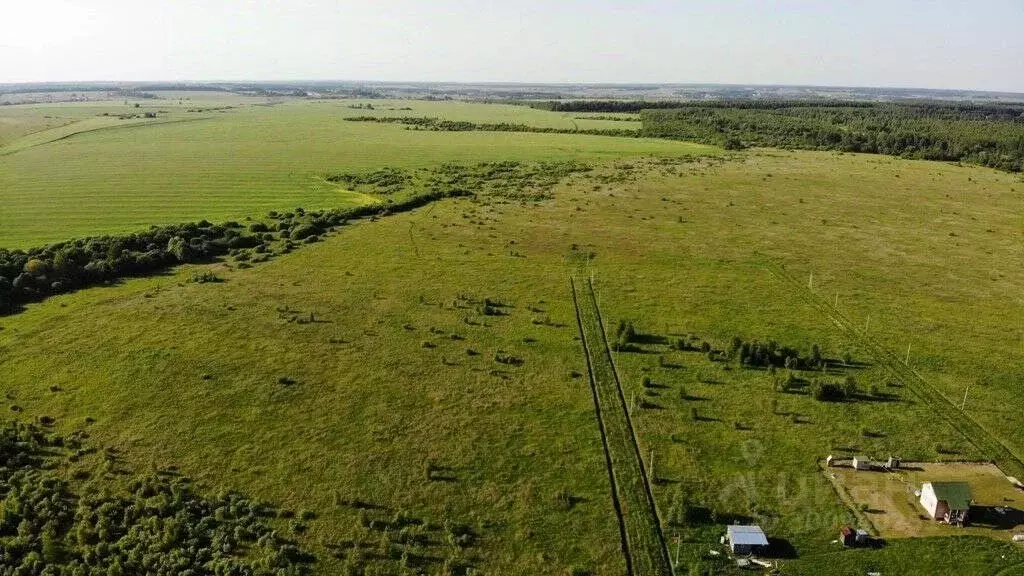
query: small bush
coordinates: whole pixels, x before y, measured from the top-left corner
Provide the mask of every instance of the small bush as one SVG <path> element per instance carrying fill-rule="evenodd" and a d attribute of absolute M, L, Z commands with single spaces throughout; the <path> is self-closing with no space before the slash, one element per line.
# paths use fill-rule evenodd
<path fill-rule="evenodd" d="M 303 240 L 309 237 L 314 236 L 320 233 L 320 230 L 314 226 L 309 224 L 304 224 L 295 228 L 290 231 L 290 238 L 296 240 Z"/>
<path fill-rule="evenodd" d="M 224 281 L 213 272 L 208 270 L 201 272 L 193 273 L 189 278 L 189 282 L 201 284 L 206 283 L 219 283 Z"/>
<path fill-rule="evenodd" d="M 565 489 L 562 489 L 557 492 L 555 496 L 555 501 L 558 508 L 565 511 L 571 510 L 575 504 L 575 499 L 571 492 Z"/>

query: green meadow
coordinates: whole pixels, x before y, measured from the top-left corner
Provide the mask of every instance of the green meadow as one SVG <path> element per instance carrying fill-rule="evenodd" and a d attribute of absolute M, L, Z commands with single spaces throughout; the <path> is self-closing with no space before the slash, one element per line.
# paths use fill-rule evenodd
<path fill-rule="evenodd" d="M 205 102 L 198 95 L 192 100 L 143 101 L 138 109 L 132 106 L 75 104 L 62 118 L 73 122 L 23 136 L 0 147 L 0 199 L 6 208 L 0 216 L 0 246 L 25 247 L 92 234 L 132 232 L 153 225 L 200 219 L 227 220 L 301 206 L 311 210 L 364 202 L 368 199 L 324 182 L 323 175 L 336 171 L 380 168 L 384 166 L 419 167 L 449 162 L 467 163 L 510 160 L 595 160 L 634 156 L 700 154 L 712 152 L 713 148 L 679 142 L 554 134 L 415 132 L 400 126 L 345 122 L 344 118 L 378 112 L 351 108 L 352 100 L 263 102 L 219 100 Z M 598 128 L 625 122 L 572 120 L 572 116 L 522 107 L 465 103 L 375 102 L 381 114 L 406 114 L 476 122 L 487 119 L 570 129 L 580 121 Z M 142 114 L 157 110 L 158 118 L 121 120 L 97 115 L 108 113 Z M 0 120 L 25 113 L 21 106 L 0 107 Z M 37 114 L 45 114 L 50 107 L 31 108 Z M 388 111 L 409 106 L 413 111 Z"/>
<path fill-rule="evenodd" d="M 731 573 L 718 539 L 732 521 L 759 522 L 773 540 L 782 574 L 935 573 L 951 555 L 962 559 L 962 573 L 1020 573 L 1024 552 L 1008 535 L 892 540 L 881 550 L 843 551 L 833 543 L 842 524 L 870 524 L 870 512 L 846 508 L 818 467 L 828 454 L 925 461 L 985 459 L 988 455 L 921 394 L 965 406 L 962 414 L 1019 457 L 1024 455 L 1019 384 L 1024 374 L 1022 180 L 1017 176 L 982 168 L 850 154 L 756 150 L 734 153 L 683 142 L 561 134 L 415 132 L 398 125 L 343 121 L 346 116 L 399 114 L 572 129 L 572 122 L 620 128 L 627 123 L 513 106 L 423 101 L 283 101 L 272 106 L 243 99 L 218 112 L 187 112 L 188 102 L 143 101 L 141 109 L 173 108 L 167 115 L 64 136 L 76 123 L 20 135 L 0 147 L 0 246 L 15 248 L 189 220 L 261 219 L 269 210 L 314 209 L 377 201 L 374 190 L 352 191 L 325 179 L 330 173 L 502 161 L 580 160 L 594 167 L 560 182 L 547 199 L 525 200 L 494 194 L 441 200 L 409 212 L 349 223 L 319 241 L 251 266 L 228 259 L 49 298 L 0 321 L 0 375 L 11 418 L 53 417 L 57 432 L 85 431 L 97 446 L 113 447 L 135 471 L 175 468 L 208 491 L 238 490 L 288 509 L 316 512 L 296 540 L 316 554 L 315 573 L 441 573 L 451 558 L 479 574 L 625 574 L 626 564 L 569 278 L 590 278 L 609 342 L 619 321 L 631 322 L 639 335 L 633 345 L 612 353 L 668 550 L 678 573 Z M 477 536 L 469 547 L 430 541 L 409 545 L 420 565 L 353 551 L 392 538 L 366 520 L 401 513 L 428 523 L 465 523 Z M 817 344 L 828 361 L 826 371 L 792 370 L 797 384 L 781 390 L 776 381 L 790 371 L 745 367 L 725 353 L 734 337 L 809 350 Z M 859 394 L 843 403 L 815 400 L 810 381 L 854 379 Z M 881 348 L 903 359 L 909 345 L 909 365 L 928 386 L 895 376 Z M 857 326 L 853 330 L 824 315 L 818 301 L 834 306 Z M 79 129 L 100 122 L 75 107 Z M 680 347 L 678 340 L 708 344 L 713 353 Z M 26 108 L 0 107 L 0 119 Z M 191 281 L 207 271 L 219 282 Z"/>

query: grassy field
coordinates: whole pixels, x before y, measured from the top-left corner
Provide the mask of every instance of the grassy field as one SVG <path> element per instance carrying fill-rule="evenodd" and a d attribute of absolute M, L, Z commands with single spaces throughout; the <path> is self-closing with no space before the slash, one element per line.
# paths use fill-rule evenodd
<path fill-rule="evenodd" d="M 26 135 L 0 147 L 0 199 L 6 208 L 0 215 L 0 247 L 26 247 L 88 234 L 130 232 L 150 225 L 202 219 L 235 219 L 294 207 L 327 208 L 366 200 L 325 182 L 322 175 L 341 170 L 430 166 L 445 162 L 470 162 L 512 160 L 593 160 L 644 155 L 714 154 L 715 148 L 668 141 L 551 134 L 413 132 L 400 127 L 344 122 L 342 118 L 372 113 L 350 108 L 352 101 L 315 101 L 285 100 L 274 105 L 221 99 L 204 100 L 198 95 L 195 100 L 146 100 L 139 109 L 115 103 L 82 103 L 65 108 L 56 105 L 0 107 L 0 121 L 30 112 L 46 115 L 48 109 L 60 110 L 62 122 L 81 121 Z M 406 114 L 475 121 L 489 120 L 572 128 L 573 117 L 524 107 L 460 103 L 373 101 L 380 114 Z M 156 120 L 120 120 L 95 116 L 104 113 L 162 111 Z M 596 127 L 626 123 L 606 121 L 574 121 L 592 123 Z M 385 109 L 411 107 L 412 111 L 390 112 Z M 105 127 L 67 137 L 77 131 Z"/>
<path fill-rule="evenodd" d="M 327 122 L 358 111 L 334 101 L 238 108 L 201 122 L 98 131 L 0 157 L 0 178 L 50 193 L 20 200 L 38 211 L 0 216 L 7 246 L 128 228 L 156 219 L 241 217 L 296 204 L 333 205 L 342 191 L 323 184 L 316 195 L 294 183 L 326 171 L 504 159 L 581 158 L 598 166 L 559 185 L 550 201 L 520 202 L 498 197 L 444 200 L 412 212 L 352 224 L 324 240 L 249 269 L 223 262 L 59 296 L 0 320 L 0 372 L 13 416 L 54 416 L 58 431 L 87 429 L 96 443 L 116 447 L 137 470 L 173 465 L 209 490 L 236 488 L 293 509 L 319 511 L 300 539 L 318 554 L 320 573 L 336 573 L 349 561 L 351 541 L 373 544 L 382 537 L 347 503 L 356 499 L 419 518 L 468 524 L 479 537 L 467 550 L 440 544 L 417 551 L 440 560 L 458 558 L 488 574 L 623 574 L 626 566 L 568 278 L 582 263 L 607 330 L 628 319 L 642 335 L 634 350 L 612 354 L 671 557 L 679 535 L 681 570 L 728 569 L 722 557 L 708 556 L 728 522 L 755 520 L 768 530 L 783 573 L 936 573 L 955 555 L 963 573 L 1012 573 L 1024 564 L 1024 552 L 1008 543 L 976 538 L 895 539 L 881 550 L 839 551 L 832 543 L 841 524 L 856 523 L 816 464 L 829 453 L 922 461 L 979 459 L 983 451 L 923 402 L 915 388 L 892 377 L 877 347 L 901 353 L 911 344 L 911 364 L 938 392 L 958 401 L 970 382 L 966 414 L 1017 454 L 1024 454 L 1017 395 L 1021 375 L 1022 195 L 1018 177 L 983 169 L 855 155 L 758 151 L 699 160 L 672 157 L 714 151 L 681 143 L 562 135 L 412 132 L 392 125 Z M 830 361 L 824 373 L 797 371 L 798 385 L 781 392 L 769 372 L 671 346 L 680 337 L 726 349 L 734 336 L 808 349 L 816 342 Z M 861 392 L 853 402 L 819 402 L 808 393 L 810 379 L 855 377 Z M 808 301 L 804 285 L 812 273 L 811 289 L 865 326 L 872 348 Z M 71 181 L 110 188 L 106 206 L 67 189 Z M 127 151 L 135 158 L 116 170 L 75 171 Z M 224 282 L 199 284 L 187 280 L 210 269 Z M 479 114 L 472 105 L 445 103 L 450 114 Z M 104 219 L 74 216 L 85 203 Z M 133 185 L 139 189 L 137 205 L 124 200 Z"/>

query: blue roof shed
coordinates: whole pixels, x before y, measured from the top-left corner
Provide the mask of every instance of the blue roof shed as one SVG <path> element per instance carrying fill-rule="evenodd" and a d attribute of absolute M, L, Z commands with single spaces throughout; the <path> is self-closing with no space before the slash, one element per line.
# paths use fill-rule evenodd
<path fill-rule="evenodd" d="M 731 551 L 735 554 L 749 554 L 760 550 L 768 546 L 768 541 L 763 531 L 759 526 L 753 525 L 732 525 L 727 527 L 727 538 Z"/>

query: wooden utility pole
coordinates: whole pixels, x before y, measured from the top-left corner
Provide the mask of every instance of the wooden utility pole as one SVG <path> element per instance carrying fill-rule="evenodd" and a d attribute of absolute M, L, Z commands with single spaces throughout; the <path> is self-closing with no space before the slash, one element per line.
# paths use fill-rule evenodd
<path fill-rule="evenodd" d="M 655 477 L 654 472 L 654 451 L 652 448 L 650 451 L 648 476 L 651 482 L 654 482 Z"/>
<path fill-rule="evenodd" d="M 907 351 L 906 355 L 905 364 L 909 366 L 909 361 L 911 348 L 911 344 L 908 343 Z"/>
<path fill-rule="evenodd" d="M 964 412 L 965 410 L 966 403 L 970 386 L 969 383 L 965 389 L 964 397 L 962 402 L 961 411 Z"/>

